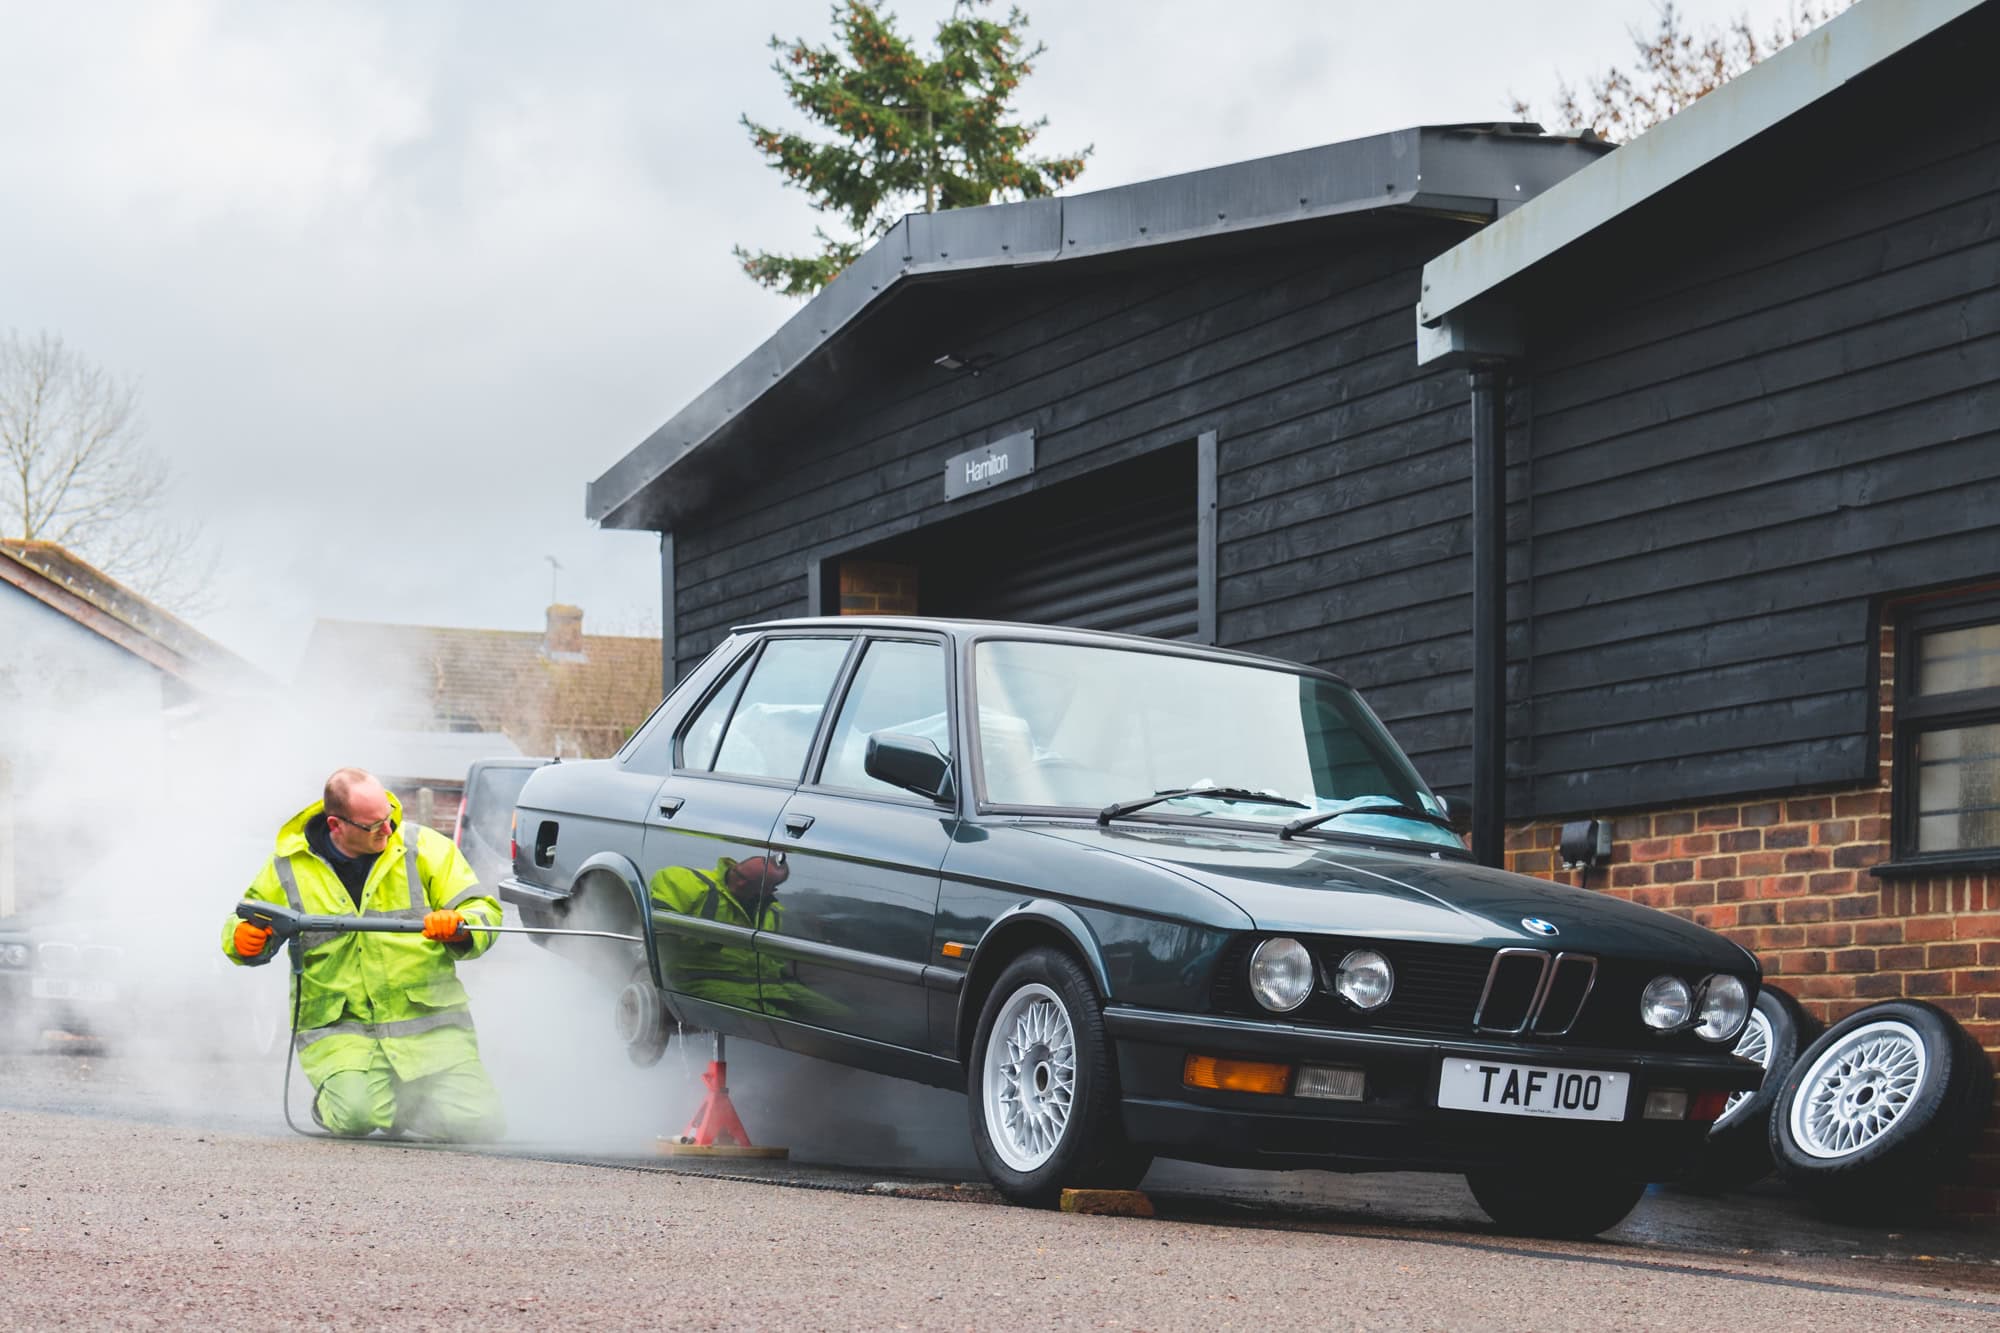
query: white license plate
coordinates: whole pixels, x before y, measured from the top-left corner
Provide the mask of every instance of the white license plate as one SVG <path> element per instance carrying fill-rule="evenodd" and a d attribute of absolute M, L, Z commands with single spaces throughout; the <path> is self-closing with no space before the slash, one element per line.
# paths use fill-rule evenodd
<path fill-rule="evenodd" d="M 1629 1074 L 1578 1070 L 1447 1058 L 1442 1067 L 1437 1099 L 1439 1107 L 1515 1115 L 1613 1121 L 1624 1119 L 1629 1087 Z"/>
<path fill-rule="evenodd" d="M 31 980 L 31 993 L 33 998 L 42 1000 L 97 1003 L 109 1003 L 116 999 L 115 983 L 100 979 L 86 979 L 38 977 Z"/>

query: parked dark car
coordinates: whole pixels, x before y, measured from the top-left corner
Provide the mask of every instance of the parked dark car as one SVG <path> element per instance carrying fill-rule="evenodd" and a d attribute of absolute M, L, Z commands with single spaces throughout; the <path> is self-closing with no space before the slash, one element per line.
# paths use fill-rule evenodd
<path fill-rule="evenodd" d="M 554 761 L 550 758 L 513 756 L 475 761 L 469 767 L 454 829 L 454 839 L 483 885 L 494 885 L 511 867 L 510 840 L 516 801 L 531 772 Z"/>
<path fill-rule="evenodd" d="M 1049 1204 L 1067 1186 L 1135 1184 L 1155 1155 L 1238 1166 L 1463 1171 L 1487 1212 L 1509 1229 L 1582 1236 L 1609 1227 L 1696 1151 L 1730 1093 L 1756 1087 L 1761 1070 L 1731 1053 L 1761 980 L 1755 958 L 1718 936 L 1663 912 L 1475 864 L 1433 794 L 1357 694 L 1334 675 L 1271 659 L 1137 637 L 994 623 L 829 617 L 737 629 L 682 684 L 614 759 L 538 769 L 520 795 L 515 872 L 500 888 L 530 924 L 615 924 L 644 936 L 644 957 L 620 1004 L 632 1040 L 658 1040 L 632 1017 L 649 1004 L 687 1025 L 966 1092 L 981 1163 L 1010 1199 Z"/>

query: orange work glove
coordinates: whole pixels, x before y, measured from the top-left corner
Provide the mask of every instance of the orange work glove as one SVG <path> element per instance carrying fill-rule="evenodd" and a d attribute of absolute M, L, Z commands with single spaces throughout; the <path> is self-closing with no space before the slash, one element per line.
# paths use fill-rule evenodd
<path fill-rule="evenodd" d="M 238 957 L 249 959 L 261 956 L 272 935 L 272 931 L 247 922 L 238 922 L 233 934 L 233 948 Z"/>
<path fill-rule="evenodd" d="M 423 933 L 426 939 L 449 943 L 463 943 L 470 939 L 462 915 L 455 911 L 443 910 L 428 913 L 424 919 Z"/>

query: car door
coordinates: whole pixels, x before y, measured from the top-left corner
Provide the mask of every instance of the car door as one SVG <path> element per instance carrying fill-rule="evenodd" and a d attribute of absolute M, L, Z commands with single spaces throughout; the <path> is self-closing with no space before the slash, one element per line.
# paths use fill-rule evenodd
<path fill-rule="evenodd" d="M 924 981 L 944 859 L 956 821 L 955 808 L 874 779 L 863 769 L 868 737 L 882 731 L 931 739 L 947 756 L 951 748 L 948 657 L 940 637 L 869 635 L 851 668 L 813 780 L 787 799 L 774 840 L 787 854 L 757 941 L 765 1012 L 815 1029 L 913 1050 L 927 1049 L 928 1019 Z M 829 1053 L 814 1032 L 779 1029 L 780 1043 L 812 1053 Z"/>
<path fill-rule="evenodd" d="M 643 862 L 663 989 L 683 997 L 748 1013 L 760 1010 L 753 936 L 767 905 L 772 881 L 782 876 L 782 855 L 771 843 L 772 830 L 786 801 L 800 780 L 829 697 L 852 645 L 852 635 L 770 635 L 723 676 L 694 709 L 676 739 L 674 768 L 655 794 L 644 839 Z"/>

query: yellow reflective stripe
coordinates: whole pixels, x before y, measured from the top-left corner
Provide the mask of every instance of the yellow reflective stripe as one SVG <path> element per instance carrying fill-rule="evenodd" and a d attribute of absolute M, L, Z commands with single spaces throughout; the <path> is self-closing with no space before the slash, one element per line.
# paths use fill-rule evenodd
<path fill-rule="evenodd" d="M 377 1041 L 410 1036 L 446 1027 L 474 1028 L 474 1024 L 469 1009 L 459 1009 L 409 1019 L 373 1024 L 354 1022 L 342 1022 L 298 1033 L 295 1039 L 296 1048 L 301 1050 L 325 1038 L 346 1035 L 363 1036 Z"/>

